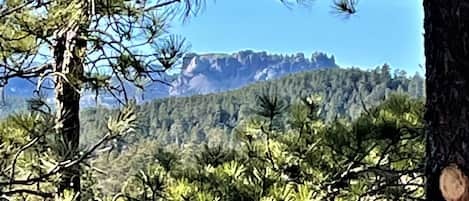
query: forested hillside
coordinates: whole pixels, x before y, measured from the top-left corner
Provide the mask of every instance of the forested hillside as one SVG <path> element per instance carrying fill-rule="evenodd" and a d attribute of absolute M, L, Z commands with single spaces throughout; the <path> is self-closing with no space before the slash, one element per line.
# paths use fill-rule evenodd
<path fill-rule="evenodd" d="M 381 102 L 394 92 L 407 94 L 411 96 L 420 98 L 424 96 L 424 79 L 417 75 L 410 78 L 402 71 L 390 72 L 389 66 L 385 65 L 383 67 L 368 71 L 357 69 L 329 69 L 304 72 L 288 76 L 281 79 L 262 82 L 237 90 L 215 94 L 197 95 L 189 97 L 168 98 L 145 103 L 137 108 L 141 124 L 141 131 L 138 135 L 126 139 L 118 144 L 122 146 L 140 139 L 155 139 L 164 144 L 174 144 L 179 145 L 206 142 L 214 143 L 223 142 L 228 143 L 234 141 L 233 129 L 241 122 L 246 119 L 247 114 L 251 113 L 250 109 L 256 104 L 255 96 L 267 89 L 281 97 L 289 104 L 298 101 L 301 97 L 305 97 L 313 94 L 322 97 L 319 115 L 328 122 L 335 119 L 354 120 L 363 112 L 366 107 L 371 107 Z M 113 112 L 105 108 L 89 108 L 82 112 L 82 143 L 87 144 L 96 140 L 105 128 L 107 118 Z"/>
<path fill-rule="evenodd" d="M 326 69 L 299 73 L 276 80 L 265 81 L 237 90 L 222 93 L 155 100 L 144 104 L 126 107 L 119 111 L 102 107 L 84 109 L 81 114 L 81 125 L 83 156 L 88 158 L 82 168 L 82 200 L 105 200 L 128 201 L 136 200 L 217 201 L 257 200 L 264 201 L 284 200 L 289 201 L 334 200 L 395 200 L 410 201 L 423 199 L 423 170 L 424 152 L 423 111 L 424 81 L 419 75 L 408 77 L 402 70 L 391 73 L 388 65 L 368 71 L 357 69 Z M 54 170 L 55 159 L 65 145 L 51 131 L 55 126 L 52 115 L 36 112 L 11 115 L 0 122 L 0 143 L 8 148 L 0 156 L 6 164 L 16 164 L 16 170 L 0 169 L 0 180 L 8 180 L 7 174 L 13 171 L 21 177 Z M 50 190 L 58 181 L 53 177 L 39 181 L 42 188 Z M 23 200 L 37 200 L 41 196 L 50 195 L 24 195 Z M 33 141 L 39 141 L 29 150 L 22 150 Z M 13 201 L 21 198 L 17 195 L 13 195 Z M 15 155 L 19 149 L 23 154 Z M 45 133 L 36 137 L 36 133 Z"/>
<path fill-rule="evenodd" d="M 238 125 L 233 133 L 238 139 L 230 144 L 222 142 L 185 146 L 164 145 L 160 140 L 144 140 L 125 149 L 113 149 L 109 155 L 105 154 L 92 162 L 92 166 L 97 170 L 93 175 L 95 180 L 87 180 L 87 196 L 94 195 L 119 197 L 123 200 L 167 200 L 222 201 L 256 200 L 265 201 L 283 200 L 290 201 L 349 200 L 399 200 L 406 201 L 421 200 L 423 195 L 423 178 L 424 140 L 422 115 L 424 102 L 404 96 L 392 95 L 378 106 L 370 108 L 354 121 L 334 121 L 326 124 L 317 114 L 320 105 L 316 104 L 317 96 L 311 96 L 292 104 L 280 101 L 278 96 L 265 92 L 257 96 L 256 104 L 247 115 L 248 120 Z"/>
<path fill-rule="evenodd" d="M 155 201 L 238 201 L 246 200 L 275 201 L 279 200 L 290 201 L 356 200 L 371 201 L 413 201 L 422 200 L 424 187 L 423 166 L 424 159 L 423 102 L 404 96 L 392 95 L 378 106 L 369 108 L 353 121 L 334 121 L 326 123 L 318 115 L 320 108 L 318 96 L 309 96 L 290 104 L 271 92 L 264 92 L 256 95 L 256 104 L 246 114 L 246 120 L 239 124 L 233 133 L 238 139 L 230 144 L 219 142 L 193 144 L 184 146 L 166 145 L 162 141 L 153 139 L 142 140 L 127 147 L 120 146 L 120 139 L 141 134 L 136 128 L 134 111 L 131 107 L 122 110 L 108 121 L 107 134 L 92 144 L 98 150 L 91 152 L 83 148 L 85 156 L 91 157 L 83 167 L 81 196 L 83 200 L 105 200 L 128 201 L 144 200 Z M 15 173 L 22 177 L 48 171 L 54 166 L 55 150 L 63 146 L 49 130 L 55 126 L 46 115 L 34 113 L 12 116 L 0 122 L 0 140 L 8 149 L 0 153 L 3 164 L 16 163 Z M 49 135 L 35 138 L 41 142 L 19 155 L 11 154 L 30 143 L 30 131 L 43 132 Z M 7 198 L 11 200 L 37 200 L 50 194 L 15 194 Z M 57 180 L 53 177 L 40 180 L 41 188 L 51 191 Z M 7 181 L 8 168 L 1 168 L 0 179 Z M 35 186 L 25 186 L 32 189 L 39 188 Z M 112 134 L 120 130 L 122 134 Z"/>

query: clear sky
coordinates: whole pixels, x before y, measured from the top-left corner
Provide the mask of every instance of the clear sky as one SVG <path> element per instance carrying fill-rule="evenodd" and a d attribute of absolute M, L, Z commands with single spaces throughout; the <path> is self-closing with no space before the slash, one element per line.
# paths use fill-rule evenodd
<path fill-rule="evenodd" d="M 418 64 L 424 64 L 423 37 L 423 15 L 422 0 L 359 0 L 358 14 L 346 19 L 342 16 L 338 16 L 332 13 L 331 0 L 315 0 L 308 8 L 300 7 L 287 8 L 276 0 L 220 0 L 214 1 L 208 0 L 205 10 L 200 14 L 186 23 L 174 24 L 171 31 L 185 36 L 192 45 L 191 51 L 199 53 L 230 53 L 247 49 L 259 51 L 267 51 L 273 53 L 290 54 L 303 51 L 307 56 L 316 51 L 322 51 L 334 55 L 338 64 L 343 67 L 351 67 L 372 68 L 387 63 L 394 69 L 403 69 L 412 74 L 417 71 L 422 75 L 423 71 Z"/>

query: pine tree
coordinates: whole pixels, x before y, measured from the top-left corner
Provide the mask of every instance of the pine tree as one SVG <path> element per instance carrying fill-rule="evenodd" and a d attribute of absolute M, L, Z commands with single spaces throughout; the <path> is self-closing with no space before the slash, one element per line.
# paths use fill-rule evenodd
<path fill-rule="evenodd" d="M 178 63 L 188 46 L 182 37 L 165 35 L 168 21 L 175 17 L 185 17 L 197 12 L 202 4 L 199 0 L 140 1 L 114 0 L 56 0 L 52 1 L 32 0 L 25 1 L 7 0 L 0 3 L 0 87 L 5 86 L 9 80 L 16 78 L 26 79 L 36 84 L 35 94 L 50 93 L 53 89 L 55 104 L 55 132 L 61 148 L 59 162 L 70 164 L 64 166 L 60 172 L 61 180 L 57 186 L 58 193 L 63 196 L 64 192 L 69 191 L 76 193 L 80 192 L 80 163 L 70 163 L 80 158 L 80 124 L 79 119 L 80 99 L 83 92 L 107 93 L 113 96 L 122 104 L 126 104 L 132 95 L 126 93 L 129 87 L 143 88 L 147 82 L 161 82 L 159 75 Z"/>

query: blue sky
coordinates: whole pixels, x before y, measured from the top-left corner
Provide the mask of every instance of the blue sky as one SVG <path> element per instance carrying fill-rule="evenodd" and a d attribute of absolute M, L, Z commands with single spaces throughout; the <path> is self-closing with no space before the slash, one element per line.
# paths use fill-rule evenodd
<path fill-rule="evenodd" d="M 334 55 L 338 64 L 343 67 L 351 67 L 372 68 L 387 63 L 394 69 L 403 69 L 412 74 L 417 71 L 422 75 L 423 71 L 418 64 L 424 64 L 423 37 L 423 15 L 422 0 L 359 0 L 358 14 L 347 19 L 331 13 L 331 0 L 315 0 L 308 8 L 300 7 L 287 8 L 276 0 L 219 0 L 215 2 L 208 0 L 205 10 L 200 14 L 186 23 L 178 23 L 173 25 L 171 31 L 185 36 L 192 45 L 191 51 L 199 53 L 215 52 L 220 53 L 230 53 L 242 50 L 249 49 L 274 53 L 291 54 L 298 52 L 304 52 L 307 56 L 316 51 L 322 51 Z"/>

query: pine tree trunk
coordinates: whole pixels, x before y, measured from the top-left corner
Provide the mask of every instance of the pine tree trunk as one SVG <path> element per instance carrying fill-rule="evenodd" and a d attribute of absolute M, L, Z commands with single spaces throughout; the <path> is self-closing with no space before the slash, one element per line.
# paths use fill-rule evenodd
<path fill-rule="evenodd" d="M 424 0 L 425 20 L 424 18 L 425 38 L 426 73 L 426 94 L 427 98 L 425 119 L 427 124 L 427 157 L 425 173 L 427 177 L 426 186 L 426 199 L 433 201 L 444 201 L 440 180 L 442 170 L 454 164 L 460 169 L 464 175 L 469 175 L 469 56 L 469 0 Z M 444 197 L 448 200 L 466 200 L 462 196 L 456 199 Z"/>
<path fill-rule="evenodd" d="M 59 155 L 63 161 L 77 159 L 79 155 L 79 141 L 80 125 L 79 121 L 80 95 L 79 91 L 80 87 L 80 81 L 83 75 L 83 67 L 82 56 L 78 53 L 86 47 L 86 42 L 79 38 L 79 34 L 78 27 L 76 26 L 67 29 L 56 35 L 56 43 L 54 51 L 54 58 L 56 62 L 55 71 L 60 73 L 56 76 L 55 94 L 56 98 L 56 129 L 58 141 L 61 145 Z M 64 170 L 62 174 L 58 189 L 59 194 L 63 194 L 65 190 L 76 192 L 80 192 L 80 165 L 76 164 Z"/>

